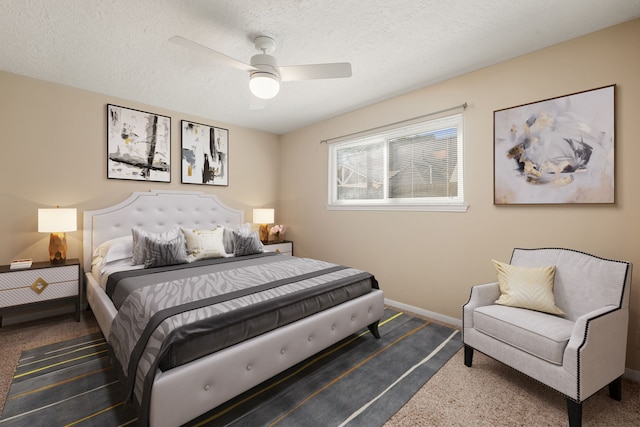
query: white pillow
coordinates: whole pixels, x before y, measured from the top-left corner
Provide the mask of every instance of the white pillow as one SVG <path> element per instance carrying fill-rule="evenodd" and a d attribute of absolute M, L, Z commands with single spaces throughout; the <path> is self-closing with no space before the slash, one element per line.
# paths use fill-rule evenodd
<path fill-rule="evenodd" d="M 131 258 L 133 254 L 133 241 L 132 236 L 125 236 L 113 239 L 112 239 L 99 245 L 94 251 L 93 255 L 94 259 L 92 265 L 98 263 L 101 265 L 107 264 L 107 263 L 124 259 Z"/>
<path fill-rule="evenodd" d="M 182 228 L 181 230 L 185 238 L 187 252 L 189 256 L 189 263 L 201 259 L 226 257 L 226 254 L 223 240 L 224 234 L 224 227 L 218 227 L 214 229 L 190 229 Z"/>
<path fill-rule="evenodd" d="M 109 249 L 103 259 L 103 265 L 108 263 L 125 259 L 131 259 L 133 252 L 133 242 L 131 236 L 127 236 L 127 239 L 114 243 Z"/>
<path fill-rule="evenodd" d="M 115 238 L 102 243 L 97 247 L 96 248 L 93 253 L 93 257 L 104 257 L 111 246 L 115 243 L 121 241 L 126 240 L 132 238 L 129 236 L 124 236 L 116 238 Z"/>

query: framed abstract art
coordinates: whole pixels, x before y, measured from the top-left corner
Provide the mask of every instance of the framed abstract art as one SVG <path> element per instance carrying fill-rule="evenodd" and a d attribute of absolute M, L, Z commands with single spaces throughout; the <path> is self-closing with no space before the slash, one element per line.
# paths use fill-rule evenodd
<path fill-rule="evenodd" d="M 171 162 L 171 121 L 170 117 L 114 105 L 107 104 L 107 162 L 108 178 L 160 182 L 170 182 Z"/>
<path fill-rule="evenodd" d="M 182 163 L 181 167 L 182 183 L 224 186 L 229 186 L 229 169 L 228 165 L 229 145 L 229 133 L 227 129 L 181 120 L 182 149 Z"/>
<path fill-rule="evenodd" d="M 603 204 L 614 203 L 614 163 L 615 159 L 614 142 L 614 85 L 603 87 L 513 107 L 494 111 L 494 205 L 531 204 Z"/>

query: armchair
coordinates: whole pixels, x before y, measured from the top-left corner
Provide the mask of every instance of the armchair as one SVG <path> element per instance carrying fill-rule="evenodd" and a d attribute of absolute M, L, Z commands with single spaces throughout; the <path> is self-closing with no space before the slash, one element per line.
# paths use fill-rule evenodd
<path fill-rule="evenodd" d="M 566 397 L 569 423 L 570 427 L 580 427 L 582 420 L 582 402 L 608 384 L 611 399 L 621 400 L 621 378 L 624 372 L 626 350 L 632 265 L 628 262 L 609 260 L 573 250 L 556 248 L 518 249 L 513 250 L 510 266 L 523 270 L 555 266 L 555 277 L 551 276 L 554 303 L 564 314 L 559 315 L 496 303 L 501 296 L 501 285 L 497 282 L 472 287 L 469 300 L 463 307 L 464 364 L 471 368 L 474 348 L 479 351 L 521 372 L 559 392 Z"/>

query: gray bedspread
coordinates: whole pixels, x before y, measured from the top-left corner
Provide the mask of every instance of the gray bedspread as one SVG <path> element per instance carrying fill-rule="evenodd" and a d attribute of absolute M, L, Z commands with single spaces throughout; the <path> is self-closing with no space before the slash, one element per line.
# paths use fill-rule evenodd
<path fill-rule="evenodd" d="M 148 269 L 143 275 L 139 270 L 120 275 L 107 283 L 107 292 L 118 309 L 108 340 L 112 352 L 121 368 L 128 392 L 133 394 L 140 404 L 143 420 L 148 409 L 148 400 L 157 368 L 167 369 L 238 343 L 367 293 L 378 286 L 372 275 L 362 271 L 317 260 L 266 253 L 260 255 L 178 266 L 171 268 Z"/>

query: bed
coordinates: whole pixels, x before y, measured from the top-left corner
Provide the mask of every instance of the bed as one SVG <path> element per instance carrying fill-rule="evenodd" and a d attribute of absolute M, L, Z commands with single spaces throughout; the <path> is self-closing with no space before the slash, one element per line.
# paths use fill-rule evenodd
<path fill-rule="evenodd" d="M 83 257 L 87 300 L 103 333 L 108 340 L 133 397 L 139 404 L 139 417 L 142 424 L 157 427 L 182 425 L 365 327 L 379 338 L 377 325 L 384 312 L 384 297 L 373 276 L 365 272 L 320 261 L 272 253 L 242 255 L 238 250 L 240 243 L 236 243 L 236 256 L 197 259 L 183 265 L 150 264 L 147 252 L 147 269 L 128 260 L 112 261 L 119 252 L 133 251 L 134 259 L 141 244 L 128 245 L 132 231 L 144 230 L 146 244 L 171 230 L 223 230 L 231 236 L 249 236 L 242 212 L 224 205 L 216 196 L 198 192 L 150 191 L 133 193 L 121 203 L 102 209 L 84 212 Z M 190 311 L 166 309 L 166 317 L 148 319 L 151 325 L 145 329 L 138 313 L 147 311 L 146 291 L 157 288 L 171 296 L 166 299 L 149 293 L 148 301 L 184 299 Z M 246 280 L 265 281 L 260 293 L 235 295 L 224 300 L 207 286 L 226 288 Z M 191 286 L 207 296 L 196 308 L 192 295 L 182 296 Z M 244 300 L 257 301 L 255 308 L 245 305 Z M 234 240 L 225 234 L 224 247 Z M 222 329 L 216 322 L 230 325 L 232 329 Z M 293 294 L 299 294 L 305 299 L 293 301 Z M 284 293 L 276 298 L 269 293 Z M 180 289 L 173 295 L 168 289 Z"/>

